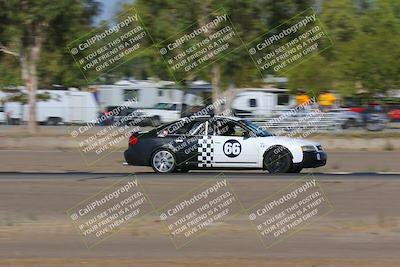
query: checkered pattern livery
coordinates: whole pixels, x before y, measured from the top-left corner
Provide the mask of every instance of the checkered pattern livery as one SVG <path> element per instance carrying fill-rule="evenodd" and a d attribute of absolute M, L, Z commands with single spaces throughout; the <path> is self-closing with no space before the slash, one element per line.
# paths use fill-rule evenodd
<path fill-rule="evenodd" d="M 212 167 L 212 163 L 214 154 L 214 147 L 213 142 L 210 136 L 205 136 L 198 140 L 198 167 Z"/>

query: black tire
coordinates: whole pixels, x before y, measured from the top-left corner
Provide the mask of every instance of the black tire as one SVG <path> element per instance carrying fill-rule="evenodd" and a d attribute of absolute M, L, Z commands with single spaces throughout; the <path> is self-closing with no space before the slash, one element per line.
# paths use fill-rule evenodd
<path fill-rule="evenodd" d="M 49 117 L 47 121 L 47 125 L 50 125 L 55 126 L 62 122 L 61 118 L 53 117 Z"/>
<path fill-rule="evenodd" d="M 366 123 L 366 124 L 365 128 L 369 131 L 381 131 L 385 129 L 386 128 L 386 124 L 382 122 L 377 122 L 379 123 Z"/>
<path fill-rule="evenodd" d="M 174 153 L 167 149 L 159 149 L 152 154 L 150 163 L 153 169 L 156 173 L 171 173 L 175 171 L 176 169 L 176 158 L 174 154 Z"/>
<path fill-rule="evenodd" d="M 357 126 L 356 125 L 355 120 L 353 119 L 347 119 L 342 125 L 342 129 L 347 129 L 353 127 Z"/>
<path fill-rule="evenodd" d="M 292 165 L 292 161 L 290 152 L 286 149 L 282 147 L 277 147 L 273 149 L 272 149 L 265 154 L 263 162 L 265 170 L 266 169 L 270 173 L 287 173 Z"/>
<path fill-rule="evenodd" d="M 21 120 L 17 118 L 14 118 L 10 119 L 11 123 L 9 124 L 14 125 L 20 125 L 21 124 Z"/>
<path fill-rule="evenodd" d="M 289 168 L 288 173 L 299 173 L 301 172 L 303 168 L 299 166 L 296 166 L 292 165 L 290 169 Z"/>

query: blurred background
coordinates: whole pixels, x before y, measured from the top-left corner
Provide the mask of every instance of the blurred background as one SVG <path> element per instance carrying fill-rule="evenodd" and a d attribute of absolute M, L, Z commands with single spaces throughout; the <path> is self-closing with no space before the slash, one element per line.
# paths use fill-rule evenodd
<path fill-rule="evenodd" d="M 276 133 L 290 134 L 298 128 L 300 121 L 316 111 L 323 112 L 316 123 L 303 127 L 312 138 L 319 139 L 330 151 L 396 151 L 400 149 L 400 64 L 398 60 L 400 56 L 400 2 L 395 0 L 353 0 L 217 1 L 140 0 L 132 1 L 96 1 L 92 0 L 36 1 L 11 0 L 0 2 L 0 116 L 2 149 L 75 149 L 76 145 L 69 135 L 71 125 L 81 125 L 94 122 L 100 128 L 121 120 L 136 111 L 151 122 L 140 126 L 145 130 L 172 121 L 200 110 L 218 97 L 226 97 L 225 109 L 231 110 L 233 115 L 247 118 Z M 109 28 L 116 24 L 120 15 L 133 9 L 137 11 L 152 41 L 147 41 L 148 49 L 121 65 L 92 80 L 86 80 L 68 50 L 68 44 L 90 32 Z M 276 72 L 272 70 L 261 75 L 243 44 L 247 44 L 297 15 L 311 6 L 332 42 L 331 46 L 324 50 L 315 52 L 291 68 Z M 195 73 L 171 73 L 158 51 L 159 43 L 178 33 L 189 33 L 207 21 L 221 7 L 227 13 L 240 38 L 233 45 L 240 48 Z M 311 99 L 310 105 L 295 114 L 279 119 L 284 113 Z M 127 105 L 129 109 L 109 116 L 106 121 L 96 121 L 100 116 L 110 114 L 116 108 Z M 335 163 L 330 169 L 342 169 L 341 164 Z M 117 147 L 122 150 L 127 142 L 121 142 Z M 384 169 L 393 170 L 393 166 Z"/>
<path fill-rule="evenodd" d="M 399 267 L 400 218 L 399 214 L 400 102 L 400 0 L 97 0 L 0 0 L 0 266 L 62 266 L 66 267 L 87 266 L 164 266 L 256 266 Z M 86 248 L 66 211 L 129 175 L 135 175 L 157 209 L 215 177 L 218 172 L 202 171 L 156 175 L 150 167 L 123 166 L 123 152 L 128 146 L 128 133 L 138 126 L 144 131 L 202 110 L 221 97 L 225 99 L 223 107 L 230 114 L 251 120 L 273 133 L 317 140 L 328 154 L 327 165 L 316 169 L 306 169 L 300 174 L 270 175 L 261 170 L 223 172 L 246 210 L 266 198 L 275 195 L 294 181 L 311 176 L 319 182 L 334 210 L 316 222 L 302 226 L 299 232 L 269 249 L 262 247 L 245 211 L 231 220 L 213 224 L 212 229 L 180 250 L 175 249 L 156 211 L 139 218 L 91 250 Z M 323 51 L 315 51 L 291 68 L 260 73 L 249 54 L 247 45 L 312 6 L 332 44 Z M 97 77 L 86 79 L 70 52 L 69 44 L 91 33 L 103 31 L 117 24 L 119 15 L 131 12 L 134 7 L 151 38 L 144 38 L 142 45 L 148 47 L 113 70 L 103 72 Z M 160 43 L 177 34 L 188 34 L 214 17 L 221 8 L 227 13 L 239 37 L 228 41 L 237 49 L 198 71 L 188 73 L 172 72 L 160 54 Z M 92 152 L 83 153 L 97 136 L 111 136 L 111 146 L 97 154 Z M 125 133 L 114 135 L 115 127 L 127 129 Z"/>

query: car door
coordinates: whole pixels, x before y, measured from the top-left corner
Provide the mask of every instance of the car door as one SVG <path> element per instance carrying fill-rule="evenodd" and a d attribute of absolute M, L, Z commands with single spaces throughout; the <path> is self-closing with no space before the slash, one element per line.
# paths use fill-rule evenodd
<path fill-rule="evenodd" d="M 259 149 L 256 142 L 257 138 L 250 133 L 248 129 L 247 129 L 237 122 L 233 120 L 223 119 L 214 121 L 213 126 L 213 135 L 211 137 L 214 149 L 213 163 L 213 167 L 257 167 L 259 160 Z"/>
<path fill-rule="evenodd" d="M 167 108 L 164 111 L 162 115 L 164 117 L 164 121 L 167 122 L 173 121 L 179 119 L 180 117 L 179 115 L 180 113 L 178 109 L 178 105 L 176 104 L 168 104 Z"/>
<path fill-rule="evenodd" d="M 173 137 L 173 142 L 174 152 L 177 158 L 178 167 L 183 167 L 188 166 L 190 167 L 198 165 L 198 146 L 200 141 L 204 136 L 205 131 L 206 121 L 202 119 L 195 119 L 197 120 L 192 120 L 186 123 L 174 132 Z"/>

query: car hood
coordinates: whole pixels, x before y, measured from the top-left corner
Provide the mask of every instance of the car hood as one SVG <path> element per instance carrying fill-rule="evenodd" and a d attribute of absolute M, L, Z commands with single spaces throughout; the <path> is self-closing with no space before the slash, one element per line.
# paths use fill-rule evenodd
<path fill-rule="evenodd" d="M 142 112 L 142 114 L 147 115 L 155 115 L 159 114 L 163 112 L 165 112 L 165 110 L 157 109 L 147 108 L 149 109 L 140 109 L 140 112 Z"/>
<path fill-rule="evenodd" d="M 314 141 L 303 139 L 297 138 L 293 138 L 282 136 L 270 136 L 268 137 L 261 137 L 259 138 L 260 142 L 270 143 L 274 143 L 287 146 L 304 146 L 308 145 L 315 146 L 321 145 L 319 143 Z"/>

